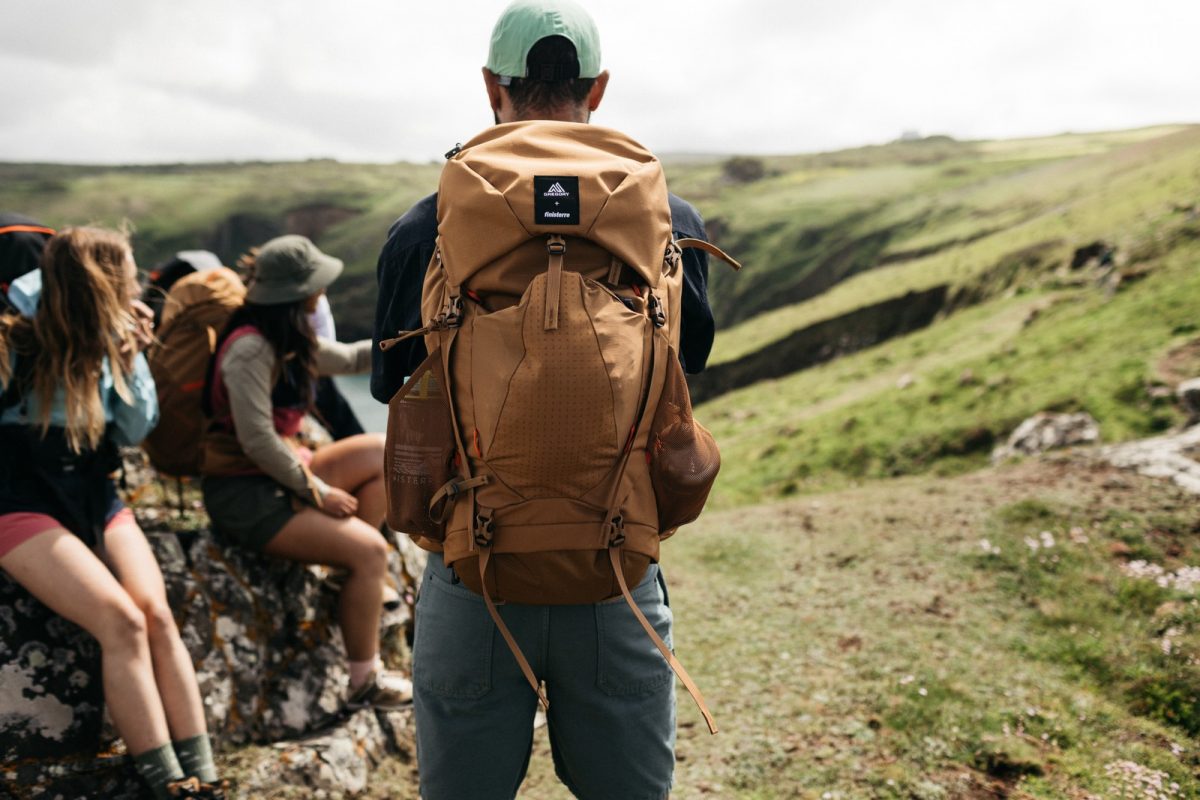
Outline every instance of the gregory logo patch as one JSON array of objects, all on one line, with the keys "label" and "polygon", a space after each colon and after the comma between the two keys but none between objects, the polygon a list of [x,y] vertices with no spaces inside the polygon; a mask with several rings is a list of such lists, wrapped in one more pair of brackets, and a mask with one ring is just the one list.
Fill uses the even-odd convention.
[{"label": "gregory logo patch", "polygon": [[578,225],[580,220],[578,176],[534,176],[534,225]]}]

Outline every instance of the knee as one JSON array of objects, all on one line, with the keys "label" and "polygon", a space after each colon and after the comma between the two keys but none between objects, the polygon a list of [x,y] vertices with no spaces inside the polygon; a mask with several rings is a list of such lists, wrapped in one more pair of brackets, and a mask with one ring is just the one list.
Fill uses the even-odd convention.
[{"label": "knee", "polygon": [[150,601],[141,606],[149,638],[153,640],[173,637],[177,635],[177,627],[171,610],[165,601]]},{"label": "knee", "polygon": [[369,463],[378,465],[380,475],[382,475],[383,465],[383,460],[385,449],[385,438],[383,434],[370,433],[361,435],[360,449],[363,454],[369,458]]},{"label": "knee", "polygon": [[379,574],[383,573],[387,570],[388,549],[387,544],[381,536],[375,535],[362,544],[358,567],[361,571]]},{"label": "knee", "polygon": [[119,651],[142,650],[147,645],[148,625],[146,615],[129,599],[111,601],[102,608],[95,634],[103,649]]}]

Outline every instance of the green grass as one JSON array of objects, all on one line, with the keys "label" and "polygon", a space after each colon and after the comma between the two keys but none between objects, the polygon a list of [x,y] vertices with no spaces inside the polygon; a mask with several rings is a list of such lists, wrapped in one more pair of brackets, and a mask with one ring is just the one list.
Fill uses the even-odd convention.
[{"label": "green grass", "polygon": [[1066,667],[1078,678],[1135,713],[1193,736],[1200,736],[1200,622],[1200,586],[1186,591],[1112,570],[1114,563],[1137,559],[1163,566],[1169,572],[1197,561],[1200,551],[1195,535],[1200,524],[1194,505],[1179,506],[1169,501],[1147,508],[1094,510],[1075,506],[1057,507],[1027,499],[998,509],[985,529],[1000,552],[976,556],[978,565],[995,574],[998,587],[1029,604],[1029,632],[1019,644],[1026,656]]},{"label": "green grass", "polygon": [[697,409],[697,417],[712,429],[723,449],[723,467],[713,502],[726,506],[826,488],[850,481],[929,471],[947,473],[984,464],[992,448],[1022,420],[1041,410],[1086,411],[1099,420],[1104,440],[1117,441],[1157,432],[1181,419],[1169,400],[1153,399],[1147,391],[1154,378],[1156,361],[1173,346],[1196,338],[1196,304],[1200,294],[1200,243],[1187,240],[1158,260],[1149,275],[1112,295],[1095,286],[1048,285],[958,312],[926,329],[821,366],[721,396]]}]

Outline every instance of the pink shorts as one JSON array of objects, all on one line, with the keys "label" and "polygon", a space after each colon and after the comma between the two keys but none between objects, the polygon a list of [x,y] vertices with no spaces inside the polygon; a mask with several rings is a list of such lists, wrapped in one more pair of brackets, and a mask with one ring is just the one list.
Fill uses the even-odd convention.
[{"label": "pink shorts", "polygon": [[[0,515],[0,558],[4,557],[16,547],[41,533],[54,529],[64,527],[59,521],[44,513],[17,512]],[[136,524],[132,510],[125,506],[105,524],[105,531],[127,524]]]}]

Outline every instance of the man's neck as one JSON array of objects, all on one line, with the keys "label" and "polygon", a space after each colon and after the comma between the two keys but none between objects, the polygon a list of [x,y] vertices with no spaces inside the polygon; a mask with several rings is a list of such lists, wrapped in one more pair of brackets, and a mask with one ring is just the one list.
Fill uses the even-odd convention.
[{"label": "man's neck", "polygon": [[521,121],[558,121],[565,122],[586,123],[590,122],[590,111],[584,106],[578,107],[569,107],[545,111],[546,110],[531,111],[521,115],[516,115],[508,121],[514,122]]}]

